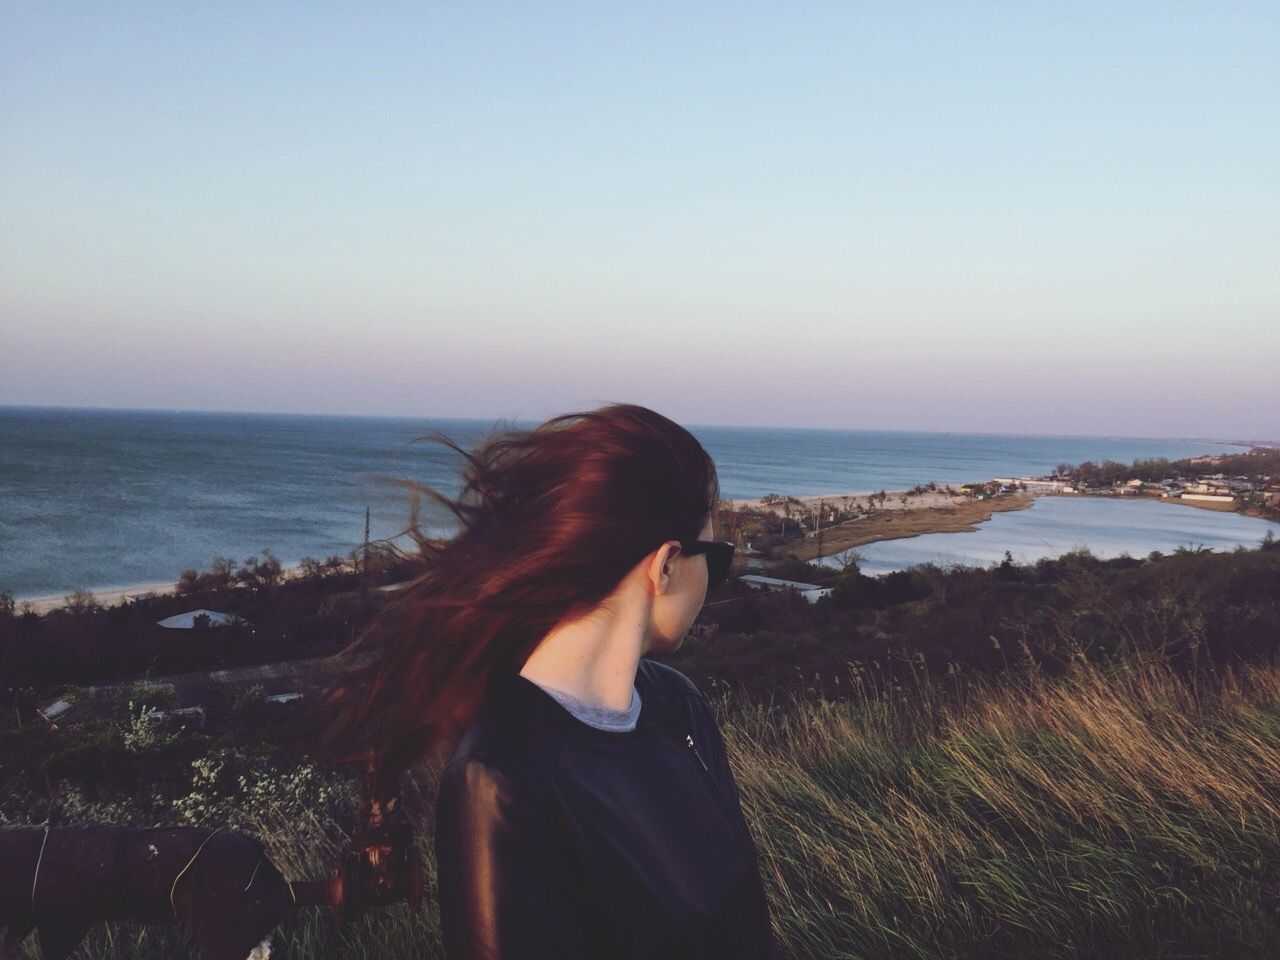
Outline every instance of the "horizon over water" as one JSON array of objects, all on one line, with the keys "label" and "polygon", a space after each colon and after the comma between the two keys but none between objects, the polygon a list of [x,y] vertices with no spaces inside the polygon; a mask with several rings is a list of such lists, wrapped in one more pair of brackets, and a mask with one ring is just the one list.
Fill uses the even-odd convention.
[{"label": "horizon over water", "polygon": [[[393,537],[409,523],[408,495],[376,479],[380,475],[416,480],[453,497],[459,491],[459,455],[439,443],[410,444],[412,438],[434,428],[469,450],[503,419],[365,416],[0,406],[0,589],[20,599],[175,581],[183,568],[206,569],[216,555],[241,560],[269,549],[287,566],[307,556],[345,555],[362,541],[366,504],[372,512],[371,538]],[[703,425],[685,424],[715,458],[724,499],[754,498],[770,492],[799,495],[902,489],[930,481],[955,484],[1006,475],[1035,475],[1067,462],[1187,456],[1246,447],[1216,440]],[[446,534],[453,526],[424,502],[423,526],[430,534]],[[540,421],[510,420],[512,427],[528,428]]]}]

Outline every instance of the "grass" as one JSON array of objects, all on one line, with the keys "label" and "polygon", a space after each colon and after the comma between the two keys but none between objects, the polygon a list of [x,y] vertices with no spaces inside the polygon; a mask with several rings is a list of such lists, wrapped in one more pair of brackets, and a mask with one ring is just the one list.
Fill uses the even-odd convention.
[{"label": "grass", "polygon": [[722,721],[745,807],[757,835],[778,930],[789,957],[1056,957],[1275,957],[1280,937],[1280,669],[1253,666],[1198,683],[1180,679],[1163,666],[1122,664],[1108,671],[1088,665],[1052,681],[1031,672],[1013,681],[975,681],[955,689],[934,683],[836,702],[795,699],[779,708],[748,704],[728,711]]},{"label": "grass", "polygon": [[[786,702],[760,703],[721,693],[714,699],[747,816],[757,840],[776,929],[788,958],[897,958],[1274,958],[1280,938],[1280,666],[1251,666],[1196,680],[1181,678],[1164,665],[1127,661],[1104,668],[1082,663],[1064,676],[1050,679],[1031,670],[997,679],[943,677],[884,688],[855,664],[850,673],[853,695],[839,701],[792,694]],[[343,928],[320,909],[299,910],[276,933],[277,957],[358,959],[441,958],[430,831],[432,800],[429,777],[404,800],[423,817],[426,907],[418,916],[397,904]],[[332,827],[266,814],[255,827],[287,876],[319,878],[335,863],[337,847],[316,841]],[[97,927],[76,957],[98,960],[197,957],[186,930],[111,924]],[[22,957],[37,956],[30,940]]]}]

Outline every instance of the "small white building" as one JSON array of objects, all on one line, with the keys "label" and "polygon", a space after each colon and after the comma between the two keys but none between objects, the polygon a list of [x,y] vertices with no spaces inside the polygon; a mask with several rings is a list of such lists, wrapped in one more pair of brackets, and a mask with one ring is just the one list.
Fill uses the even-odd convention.
[{"label": "small white building", "polygon": [[798,592],[810,603],[816,602],[820,597],[830,593],[831,588],[808,583],[788,580],[753,574],[741,575],[736,578],[756,590],[769,590],[773,591],[790,589]]},{"label": "small white building", "polygon": [[1231,491],[1229,486],[1224,483],[1210,481],[1191,482],[1186,485],[1186,494],[1203,494],[1223,496],[1230,496]]},{"label": "small white building", "polygon": [[210,627],[239,626],[250,626],[248,621],[236,615],[204,609],[197,609],[163,619],[157,622],[159,626],[169,629],[195,629],[197,618],[207,618],[206,625]]},{"label": "small white building", "polygon": [[1028,491],[1053,493],[1064,492],[1074,492],[1071,488],[1069,481],[1049,478],[1014,477],[1007,477],[1003,478],[995,478],[993,482],[1012,488],[1020,485],[1025,486]]}]

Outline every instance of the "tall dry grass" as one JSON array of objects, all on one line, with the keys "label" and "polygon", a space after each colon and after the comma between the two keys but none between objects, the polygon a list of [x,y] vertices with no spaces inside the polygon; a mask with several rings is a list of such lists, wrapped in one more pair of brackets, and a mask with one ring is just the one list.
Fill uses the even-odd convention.
[{"label": "tall dry grass", "polygon": [[[1224,671],[1209,679],[1186,680],[1158,662],[1129,661],[1104,668],[1082,663],[1065,676],[1050,679],[1031,670],[997,679],[951,677],[883,688],[858,666],[850,670],[851,697],[839,701],[794,695],[786,703],[759,704],[719,694],[714,702],[755,838],[784,955],[799,958],[1230,958],[1244,960],[1280,957],[1280,666],[1258,666]],[[405,801],[422,818],[427,907],[418,917],[397,905],[344,927],[318,908],[296,911],[276,934],[281,954],[291,960],[440,958],[430,826],[433,801],[429,782],[415,782]],[[334,826],[267,809],[253,826],[288,877],[321,877],[335,861],[344,836]],[[184,930],[114,924],[98,927],[77,956],[90,960],[147,960],[199,956]],[[24,957],[37,956],[29,940]]]},{"label": "tall dry grass", "polygon": [[875,689],[858,667],[850,671],[854,695],[844,702],[794,698],[782,705],[717,703],[744,805],[756,833],[779,934],[789,956],[834,958],[1055,957],[1142,958],[1274,958],[1280,956],[1280,669],[1269,665],[1226,670],[1207,680],[1183,679],[1159,662],[1128,661],[1104,668],[1082,662],[1067,675],[1050,680],[1031,669],[1017,676]]}]

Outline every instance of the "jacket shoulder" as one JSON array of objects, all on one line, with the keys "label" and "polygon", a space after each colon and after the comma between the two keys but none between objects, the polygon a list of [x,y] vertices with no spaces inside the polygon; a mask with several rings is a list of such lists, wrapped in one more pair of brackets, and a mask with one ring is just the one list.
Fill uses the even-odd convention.
[{"label": "jacket shoulder", "polygon": [[638,663],[637,673],[644,673],[646,679],[659,689],[668,693],[678,693],[706,700],[706,695],[684,673],[668,664],[643,656]]},{"label": "jacket shoulder", "polygon": [[590,879],[569,840],[569,824],[559,810],[543,803],[526,775],[512,771],[507,763],[497,756],[467,755],[450,762],[442,774],[436,802],[435,845],[440,926],[445,953],[450,958],[518,960],[600,956],[604,953],[589,941],[593,931],[586,918],[602,914],[602,905],[594,900]]},{"label": "jacket shoulder", "polygon": [[477,761],[511,779],[531,783],[538,782],[552,765],[561,747],[560,739],[554,736],[542,713],[533,709],[528,697],[516,698],[509,694],[518,688],[510,681],[485,698],[469,724],[456,741],[446,767],[469,761]]}]

